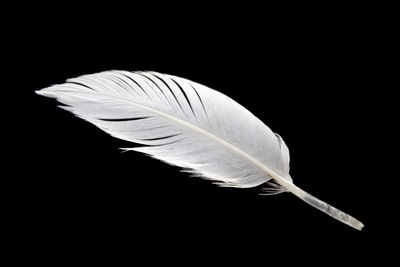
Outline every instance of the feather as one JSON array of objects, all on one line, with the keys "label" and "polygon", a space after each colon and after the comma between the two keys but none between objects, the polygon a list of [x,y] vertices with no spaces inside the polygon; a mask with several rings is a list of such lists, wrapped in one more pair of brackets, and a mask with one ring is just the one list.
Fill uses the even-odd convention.
[{"label": "feather", "polygon": [[305,192],[294,184],[289,174],[289,150],[281,137],[273,132],[262,122],[246,109],[228,97],[203,85],[175,76],[151,72],[107,71],[67,80],[64,84],[50,86],[37,92],[38,94],[56,99],[63,104],[62,108],[93,124],[114,137],[140,144],[145,146],[124,149],[144,153],[169,164],[184,168],[202,178],[211,180],[221,186],[248,188],[267,183],[266,194],[274,194],[289,191],[307,203],[340,221],[360,230],[364,227],[361,222],[339,210]]}]

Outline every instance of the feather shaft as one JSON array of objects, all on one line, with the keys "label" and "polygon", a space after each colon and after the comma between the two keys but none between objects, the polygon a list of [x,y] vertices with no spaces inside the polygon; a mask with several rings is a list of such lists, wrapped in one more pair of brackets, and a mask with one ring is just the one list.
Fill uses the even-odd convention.
[{"label": "feather shaft", "polygon": [[302,200],[313,207],[323,212],[339,221],[348,225],[358,230],[362,230],[364,226],[360,221],[355,218],[332,206],[311,195],[295,185],[286,181],[285,179],[274,177],[275,180],[289,191]]}]

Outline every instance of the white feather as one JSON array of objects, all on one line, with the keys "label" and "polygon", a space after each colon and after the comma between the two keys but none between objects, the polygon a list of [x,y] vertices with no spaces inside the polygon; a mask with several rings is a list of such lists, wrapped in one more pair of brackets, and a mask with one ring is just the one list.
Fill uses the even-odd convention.
[{"label": "white feather", "polygon": [[42,95],[55,98],[64,104],[63,108],[88,121],[115,137],[140,144],[145,146],[126,149],[145,153],[170,164],[186,168],[200,177],[212,180],[222,186],[246,188],[260,185],[273,179],[268,193],[277,193],[289,191],[308,203],[341,221],[359,229],[363,226],[361,222],[310,195],[294,185],[289,174],[289,150],[281,137],[273,132],[263,123],[246,109],[225,95],[197,83],[179,77],[152,72],[108,71],[67,80],[65,84],[51,86],[36,92]]}]

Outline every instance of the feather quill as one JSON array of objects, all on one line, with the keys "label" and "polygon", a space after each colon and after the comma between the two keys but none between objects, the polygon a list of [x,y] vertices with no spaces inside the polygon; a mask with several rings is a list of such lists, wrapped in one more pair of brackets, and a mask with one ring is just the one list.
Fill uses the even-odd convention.
[{"label": "feather quill", "polygon": [[289,174],[289,150],[281,137],[273,132],[249,111],[230,98],[212,89],[184,78],[152,72],[107,71],[67,80],[64,84],[54,85],[36,92],[39,94],[56,99],[63,104],[62,108],[95,125],[114,137],[144,145],[144,146],[125,149],[144,153],[169,164],[185,168],[197,176],[211,180],[221,186],[244,188],[254,187],[266,183],[268,186],[265,194],[273,194],[289,191],[307,203],[340,221],[360,230],[364,227],[360,221],[305,192],[294,184]]}]

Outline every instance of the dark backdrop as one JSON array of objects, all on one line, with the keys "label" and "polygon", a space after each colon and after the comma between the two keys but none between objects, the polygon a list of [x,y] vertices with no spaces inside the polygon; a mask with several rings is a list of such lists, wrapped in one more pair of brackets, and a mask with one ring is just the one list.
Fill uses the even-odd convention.
[{"label": "dark backdrop", "polygon": [[[12,201],[18,204],[17,223],[28,249],[38,248],[60,258],[69,258],[75,255],[103,256],[113,251],[123,258],[153,260],[160,258],[182,259],[182,255],[191,255],[193,262],[212,255],[263,262],[270,252],[280,258],[279,252],[305,251],[297,256],[308,261],[320,253],[336,253],[338,257],[357,260],[362,257],[376,226],[371,214],[376,212],[368,187],[373,177],[363,169],[373,161],[365,154],[366,132],[371,130],[371,88],[376,84],[370,69],[375,59],[371,52],[371,19],[361,19],[352,12],[298,12],[296,8],[233,10],[228,7],[202,10],[200,6],[189,6],[183,11],[158,8],[156,13],[151,5],[132,9],[103,6],[102,12],[70,6],[54,11],[34,15],[15,31],[14,55],[20,84],[29,111],[24,115],[28,128],[18,133],[26,145],[17,157],[30,164],[16,169],[18,189]],[[123,153],[117,148],[130,146],[127,142],[115,139],[93,126],[56,107],[56,101],[35,95],[34,91],[76,76],[112,69],[133,70],[150,70],[181,76],[206,85],[231,97],[248,109],[284,138],[291,152],[291,174],[296,184],[308,192],[359,219],[367,226],[361,233],[327,216],[288,193],[272,196],[259,196],[260,188],[248,189],[219,188],[207,181],[189,177],[176,168],[137,153]]]}]

